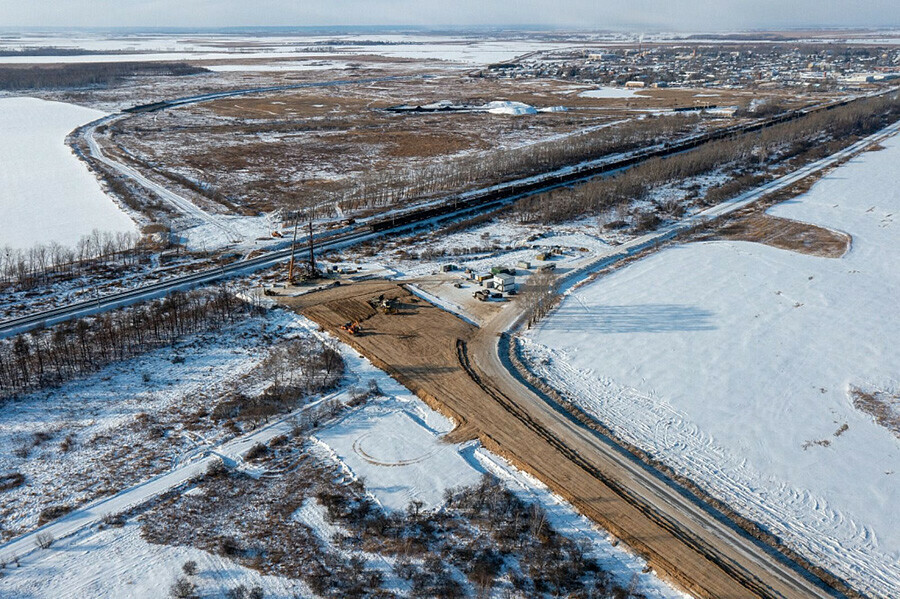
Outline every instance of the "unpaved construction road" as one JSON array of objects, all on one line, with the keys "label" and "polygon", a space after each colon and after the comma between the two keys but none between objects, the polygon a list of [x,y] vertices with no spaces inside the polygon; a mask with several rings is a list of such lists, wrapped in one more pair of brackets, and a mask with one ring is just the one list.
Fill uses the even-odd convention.
[{"label": "unpaved construction road", "polygon": [[[459,423],[450,440],[479,439],[484,445],[535,476],[642,555],[657,572],[700,598],[780,597],[799,598],[838,596],[797,566],[740,531],[723,516],[679,490],[673,483],[654,473],[610,441],[582,425],[523,385],[509,370],[498,348],[499,334],[517,314],[512,305],[480,329],[408,293],[403,287],[388,281],[367,281],[282,300],[353,346],[432,406]],[[380,295],[399,298],[400,313],[388,316],[372,308],[367,301]],[[339,325],[355,321],[362,325],[361,335],[349,336]]]}]

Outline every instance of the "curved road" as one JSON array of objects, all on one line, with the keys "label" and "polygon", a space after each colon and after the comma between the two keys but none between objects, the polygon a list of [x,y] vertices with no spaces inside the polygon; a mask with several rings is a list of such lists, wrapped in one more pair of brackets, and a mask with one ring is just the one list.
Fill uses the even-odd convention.
[{"label": "curved road", "polygon": [[[471,358],[486,384],[509,401],[576,455],[584,468],[598,471],[612,482],[610,488],[641,511],[653,514],[652,520],[663,529],[676,530],[683,543],[694,551],[696,559],[712,561],[709,569],[721,569],[740,583],[745,595],[728,595],[735,597],[774,597],[804,599],[843,595],[837,592],[831,593],[799,568],[752,539],[711,508],[684,494],[671,483],[626,453],[613,441],[585,427],[524,384],[511,372],[513,367],[503,355],[500,342],[501,335],[518,315],[514,309],[504,309],[486,325],[468,345]],[[636,537],[630,541],[655,567],[672,576],[684,571],[684,563],[667,566],[666,555],[658,552],[657,539]],[[720,591],[713,591],[702,581],[694,580],[694,592],[707,597],[721,597]],[[707,556],[715,556],[721,565]]]},{"label": "curved road", "polygon": [[[698,559],[706,559],[742,585],[748,596],[793,598],[842,597],[843,593],[829,588],[803,567],[746,534],[724,515],[687,493],[625,451],[613,440],[582,425],[562,408],[536,392],[519,378],[505,351],[508,346],[500,341],[513,329],[520,314],[514,302],[483,325],[476,336],[468,343],[465,367],[469,358],[474,363],[473,376],[499,403],[510,405],[523,422],[551,437],[568,450],[571,461],[592,475],[611,480],[610,488],[664,529],[675,532],[685,545],[694,550]],[[658,244],[689,228],[699,220],[720,216],[744,207],[766,195],[847,158],[875,143],[900,131],[898,122],[834,155],[810,165],[669,228],[635,240],[569,273],[559,286],[567,289],[592,270],[607,267],[642,249]],[[669,566],[654,538],[631,540],[657,566],[673,576],[682,571],[680,565]],[[708,597],[721,596],[705,588],[702,582],[695,580],[694,591]]]},{"label": "curved road", "polygon": [[227,224],[224,218],[208,213],[188,199],[181,196],[144,176],[135,168],[114,160],[105,155],[94,136],[99,125],[103,124],[108,125],[127,116],[119,114],[93,122],[84,131],[84,137],[87,143],[92,157],[121,174],[135,181],[181,213],[201,220],[223,231],[227,236],[230,242],[236,243],[242,241],[243,237],[232,227]]}]

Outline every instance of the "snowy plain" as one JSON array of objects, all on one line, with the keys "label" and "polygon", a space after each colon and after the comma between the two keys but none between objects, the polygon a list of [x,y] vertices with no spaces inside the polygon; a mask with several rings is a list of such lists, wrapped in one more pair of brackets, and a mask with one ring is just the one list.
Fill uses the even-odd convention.
[{"label": "snowy plain", "polygon": [[65,137],[76,128],[104,116],[102,112],[70,104],[23,97],[0,98],[0,212],[0,247],[9,246],[23,250],[39,243],[48,244],[53,241],[71,247],[83,236],[91,234],[94,229],[113,232],[129,232],[134,230],[134,223],[104,192],[98,180],[65,144]]},{"label": "snowy plain", "polygon": [[900,439],[853,406],[850,387],[898,392],[900,321],[895,317],[900,286],[900,187],[897,183],[900,141],[892,137],[880,151],[864,153],[824,177],[808,193],[770,209],[770,214],[841,230],[852,236],[852,249],[839,259],[810,256],[748,242],[722,241],[674,246],[572,292],[549,318],[523,339],[523,347],[533,369],[628,441],[646,449],[859,588],[884,597],[900,588],[900,532],[896,508],[900,499]]},{"label": "snowy plain", "polygon": [[402,59],[437,60],[472,65],[505,61],[538,50],[553,50],[569,47],[583,47],[585,43],[569,42],[537,42],[531,39],[469,37],[465,35],[430,35],[425,33],[389,34],[350,34],[323,36],[299,32],[295,35],[266,37],[263,43],[259,37],[238,35],[196,34],[189,37],[163,34],[151,35],[37,35],[0,41],[0,48],[21,49],[48,47],[84,50],[97,53],[78,55],[69,54],[30,56],[0,56],[0,64],[94,63],[101,62],[166,61],[188,60],[195,61],[230,59],[247,60],[293,58],[320,58],[327,47],[329,55],[371,55]]}]

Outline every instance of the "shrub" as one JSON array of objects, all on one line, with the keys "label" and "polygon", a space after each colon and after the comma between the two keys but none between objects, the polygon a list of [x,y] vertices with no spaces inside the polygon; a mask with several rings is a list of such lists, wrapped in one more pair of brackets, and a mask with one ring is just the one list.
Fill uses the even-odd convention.
[{"label": "shrub", "polygon": [[4,491],[16,488],[24,484],[25,479],[24,475],[19,472],[11,472],[11,473],[0,475],[0,491]]},{"label": "shrub", "polygon": [[198,599],[197,585],[183,577],[179,577],[170,589],[170,597],[174,599]]},{"label": "shrub", "polygon": [[44,509],[39,513],[38,524],[40,526],[57,519],[67,514],[73,510],[73,507],[69,505],[58,505],[54,506],[51,506]]},{"label": "shrub", "polygon": [[54,541],[53,535],[46,531],[37,534],[35,539],[35,543],[38,548],[43,549],[47,549],[51,546]]}]

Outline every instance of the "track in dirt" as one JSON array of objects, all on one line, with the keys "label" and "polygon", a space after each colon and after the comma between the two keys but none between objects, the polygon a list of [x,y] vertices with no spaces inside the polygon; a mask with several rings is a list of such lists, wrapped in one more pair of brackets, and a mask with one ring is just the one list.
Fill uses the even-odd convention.
[{"label": "track in dirt", "polygon": [[457,340],[457,352],[461,366],[478,386],[487,394],[496,400],[504,409],[565,456],[573,463],[607,486],[623,499],[637,508],[648,518],[732,576],[755,595],[762,597],[770,596],[770,589],[766,588],[745,571],[722,560],[701,541],[672,522],[634,494],[630,492],[564,444],[548,430],[522,410],[510,399],[484,382],[470,364],[466,344],[463,340]]},{"label": "track in dirt", "polygon": [[[717,598],[772,597],[800,598],[842,596],[813,580],[812,576],[721,520],[721,514],[688,500],[667,480],[647,472],[643,465],[626,464],[590,430],[527,391],[509,383],[485,352],[497,338],[491,331],[478,328],[414,296],[398,284],[387,281],[365,281],[283,300],[358,350],[433,407],[458,422],[458,427],[447,440],[479,439],[483,445],[539,479],[585,514],[645,557],[658,573],[699,597]],[[401,309],[398,315],[385,315],[371,307],[367,301],[380,295],[399,299]],[[339,328],[349,320],[359,320],[362,334],[353,337]]]}]

